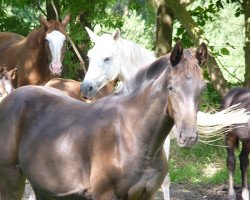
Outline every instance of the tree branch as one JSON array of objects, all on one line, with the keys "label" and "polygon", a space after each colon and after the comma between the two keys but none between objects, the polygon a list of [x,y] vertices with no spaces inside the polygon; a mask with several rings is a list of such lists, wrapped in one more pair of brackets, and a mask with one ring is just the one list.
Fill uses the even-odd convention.
[{"label": "tree branch", "polygon": [[[174,14],[175,18],[179,20],[182,25],[190,36],[194,44],[197,46],[201,44],[201,42],[209,43],[208,39],[205,36],[202,31],[197,25],[191,16],[189,12],[186,10],[184,5],[180,4],[180,2],[175,0],[165,0],[167,5],[171,8]],[[224,78],[222,73],[215,59],[212,55],[213,54],[209,53],[208,58],[207,66],[208,68],[208,72],[210,76],[212,84],[219,93],[222,97],[223,96],[228,92],[229,88],[229,87],[225,78]]]},{"label": "tree branch", "polygon": [[85,74],[86,74],[85,62],[83,60],[79,52],[74,43],[70,37],[69,35],[66,35],[67,38],[74,50],[80,62],[81,67],[82,67]]},{"label": "tree branch", "polygon": [[51,3],[54,10],[56,17],[57,22],[59,19],[58,12],[55,5],[53,0],[51,0]]}]

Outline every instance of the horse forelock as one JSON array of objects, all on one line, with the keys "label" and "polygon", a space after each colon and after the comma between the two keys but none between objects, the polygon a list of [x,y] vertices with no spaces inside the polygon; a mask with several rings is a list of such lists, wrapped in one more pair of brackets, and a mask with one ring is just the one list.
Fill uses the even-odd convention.
[{"label": "horse forelock", "polygon": [[46,35],[47,34],[48,34],[55,30],[59,31],[60,32],[65,35],[66,35],[65,29],[62,23],[63,22],[60,22],[56,20],[50,20],[49,23],[49,27],[47,27]]},{"label": "horse forelock", "polygon": [[43,24],[40,28],[32,30],[27,37],[27,42],[29,46],[33,48],[37,48],[44,40],[45,36],[55,30],[59,31],[63,34],[66,35],[64,28],[62,23],[55,20],[51,20],[50,22],[49,20],[49,27],[45,27]]},{"label": "horse forelock", "polygon": [[197,52],[193,49],[185,49],[183,52],[183,56],[181,60],[178,65],[178,69],[180,70],[180,73],[188,74],[192,74],[194,76],[198,78],[202,78],[203,77],[202,68],[199,66],[198,61],[195,56],[195,52]]}]

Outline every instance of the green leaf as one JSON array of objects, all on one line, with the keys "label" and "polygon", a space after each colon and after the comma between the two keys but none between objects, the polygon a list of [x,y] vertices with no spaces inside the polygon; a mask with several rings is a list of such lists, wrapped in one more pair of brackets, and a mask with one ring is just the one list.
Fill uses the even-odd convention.
[{"label": "green leaf", "polygon": [[221,54],[225,55],[229,55],[231,53],[227,50],[229,49],[223,48],[221,49],[220,50]]}]

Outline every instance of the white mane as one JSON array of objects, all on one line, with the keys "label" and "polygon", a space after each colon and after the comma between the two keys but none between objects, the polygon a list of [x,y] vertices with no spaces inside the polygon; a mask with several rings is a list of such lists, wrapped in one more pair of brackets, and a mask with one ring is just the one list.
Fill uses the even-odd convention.
[{"label": "white mane", "polygon": [[152,51],[148,50],[140,45],[133,42],[127,39],[119,38],[118,42],[117,40],[117,46],[120,48],[116,48],[120,51],[119,54],[121,57],[122,63],[123,63],[121,75],[122,75],[121,79],[124,81],[129,79],[133,76],[143,67],[153,62],[156,58],[155,54]]}]

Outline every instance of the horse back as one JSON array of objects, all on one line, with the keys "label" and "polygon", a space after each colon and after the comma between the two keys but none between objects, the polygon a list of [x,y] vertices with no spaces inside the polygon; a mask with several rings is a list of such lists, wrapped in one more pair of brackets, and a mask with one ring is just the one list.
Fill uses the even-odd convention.
[{"label": "horse back", "polygon": [[230,90],[222,100],[222,109],[225,109],[231,106],[236,104],[240,104],[239,107],[243,107],[247,109],[248,110],[250,110],[250,89],[246,88],[234,88]]},{"label": "horse back", "polygon": [[9,32],[0,32],[0,44],[2,45],[3,43],[14,42],[19,41],[24,39],[25,37],[15,33]]},{"label": "horse back", "polygon": [[13,69],[19,65],[20,56],[20,52],[22,51],[24,40],[25,42],[25,37],[22,36],[14,33],[6,32],[1,32],[0,35],[0,66],[6,66],[6,67],[8,71]]},{"label": "horse back", "polygon": [[[250,111],[250,89],[248,88],[234,88],[230,90],[223,99],[222,102],[222,109],[225,109],[233,105],[240,104],[236,107],[240,108],[244,108]],[[246,127],[242,127],[236,128],[229,132],[226,138],[229,140],[236,137],[237,139],[235,140],[236,144],[236,147],[239,142],[238,139],[244,140],[246,139],[250,139],[250,122],[249,122],[244,126]]]}]

